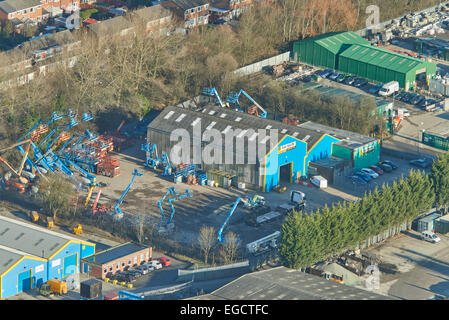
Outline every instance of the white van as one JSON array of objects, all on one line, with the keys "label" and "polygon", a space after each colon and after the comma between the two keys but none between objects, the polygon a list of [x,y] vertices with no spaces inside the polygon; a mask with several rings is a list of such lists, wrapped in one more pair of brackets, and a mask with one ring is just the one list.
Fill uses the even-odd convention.
[{"label": "white van", "polygon": [[378,91],[379,95],[384,96],[389,96],[398,91],[399,91],[399,85],[398,81],[392,81],[383,85],[381,89]]},{"label": "white van", "polygon": [[317,175],[318,176],[313,176],[310,180],[311,184],[312,184],[319,188],[327,188],[327,181],[324,177]]},{"label": "white van", "polygon": [[434,233],[430,231],[424,231],[423,233],[422,231],[421,237],[423,240],[428,241],[433,243],[437,243],[440,242],[440,238]]}]

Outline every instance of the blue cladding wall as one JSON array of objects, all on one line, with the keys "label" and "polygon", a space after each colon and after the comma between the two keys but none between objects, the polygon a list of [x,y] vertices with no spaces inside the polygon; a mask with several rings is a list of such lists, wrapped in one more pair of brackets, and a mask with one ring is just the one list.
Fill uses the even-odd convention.
[{"label": "blue cladding wall", "polygon": [[[1,297],[4,298],[14,295],[22,291],[21,289],[24,288],[25,290],[29,287],[33,288],[37,287],[44,282],[47,281],[46,274],[47,269],[47,265],[46,261],[36,260],[29,258],[24,257],[18,264],[12,268],[9,272],[5,273],[1,279]],[[26,281],[26,284],[24,281],[24,275],[25,270],[27,272],[27,277],[31,276],[30,282]],[[28,273],[30,270],[31,268],[31,273]]]},{"label": "blue cladding wall", "polygon": [[89,256],[95,254],[95,245],[84,244],[80,244],[81,247],[80,252],[81,253],[80,257],[81,259]]},{"label": "blue cladding wall", "polygon": [[[279,178],[280,171],[279,167],[292,162],[292,175],[294,180],[299,173],[303,176],[304,164],[304,160],[307,153],[307,143],[288,135],[286,135],[270,153],[266,157],[266,166],[264,178],[264,184],[263,191],[268,192],[274,187],[279,184]],[[282,148],[287,148],[287,151],[283,151]]]},{"label": "blue cladding wall", "polygon": [[332,155],[332,144],[337,142],[340,141],[340,140],[332,136],[325,134],[320,139],[309,151],[306,158],[305,165],[305,171],[304,175],[307,176],[307,170],[309,161],[310,162],[316,161],[324,158],[329,157]]},{"label": "blue cladding wall", "polygon": [[[80,243],[69,242],[61,248],[59,252],[50,259],[49,264],[48,275],[48,279],[54,279],[52,278],[61,279],[65,277],[64,272],[64,258],[72,255],[79,252],[80,248]],[[79,261],[77,261],[77,270],[79,273]]]}]

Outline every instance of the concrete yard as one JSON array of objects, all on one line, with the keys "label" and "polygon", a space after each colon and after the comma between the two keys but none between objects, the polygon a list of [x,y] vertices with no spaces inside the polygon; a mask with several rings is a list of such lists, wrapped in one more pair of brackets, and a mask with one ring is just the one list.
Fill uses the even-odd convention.
[{"label": "concrete yard", "polygon": [[394,264],[399,272],[395,274],[387,274],[381,273],[380,283],[380,289],[375,291],[379,293],[386,294],[396,298],[421,300],[433,298],[436,294],[449,297],[449,279],[447,275],[449,266],[449,237],[446,235],[437,235],[441,238],[441,242],[435,244],[421,240],[418,233],[414,231],[410,231],[387,241],[379,246],[368,249],[367,251],[374,253],[384,262]]}]

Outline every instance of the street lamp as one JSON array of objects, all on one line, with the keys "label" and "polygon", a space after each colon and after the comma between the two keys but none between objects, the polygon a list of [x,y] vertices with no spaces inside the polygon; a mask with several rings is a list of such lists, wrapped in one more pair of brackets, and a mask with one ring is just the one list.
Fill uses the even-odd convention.
[{"label": "street lamp", "polygon": [[[419,148],[420,142],[420,137],[419,135],[420,131],[420,127],[418,124],[417,131],[417,150],[419,155],[420,153],[420,146]],[[422,127],[424,123],[422,122],[420,124]]]}]

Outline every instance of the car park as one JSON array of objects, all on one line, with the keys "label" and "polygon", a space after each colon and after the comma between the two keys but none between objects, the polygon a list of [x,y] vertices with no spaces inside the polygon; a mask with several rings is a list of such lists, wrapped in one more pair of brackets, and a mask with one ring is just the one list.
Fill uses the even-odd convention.
[{"label": "car park", "polygon": [[381,163],[381,164],[385,164],[389,166],[394,170],[398,168],[398,166],[393,162],[389,160],[384,160]]},{"label": "car park", "polygon": [[355,77],[351,76],[347,76],[349,77],[345,78],[344,83],[348,85],[352,85],[355,79]]},{"label": "car park", "polygon": [[320,73],[319,75],[323,78],[327,78],[329,76],[333,73],[333,71],[329,69],[327,69],[321,72]]},{"label": "car park", "polygon": [[383,163],[379,164],[379,165],[385,173],[386,172],[392,172],[393,170],[393,169],[390,165]]},{"label": "car park", "polygon": [[332,74],[328,76],[328,79],[333,80],[335,81],[341,73],[337,72],[333,72]]},{"label": "car park", "polygon": [[363,184],[367,184],[367,182],[359,176],[355,175],[351,176],[350,178],[353,183]]},{"label": "car park", "polygon": [[371,87],[368,91],[369,93],[374,95],[378,94],[379,90],[382,88],[383,84],[381,83],[382,84],[378,84],[371,86]]},{"label": "car park", "polygon": [[432,164],[432,162],[428,159],[421,158],[421,159],[410,160],[412,161],[408,162],[412,165],[422,168],[427,168],[431,166]]},{"label": "car park", "polygon": [[151,259],[153,260],[148,261],[148,263],[147,264],[151,266],[155,269],[158,270],[156,269],[160,269],[162,268],[162,264],[157,260]]},{"label": "car park", "polygon": [[334,80],[340,83],[344,81],[346,77],[344,74],[341,74]]},{"label": "car park", "polygon": [[368,85],[368,81],[365,79],[361,78],[358,78],[354,81],[353,86],[354,86],[358,88],[360,88],[366,85],[367,83]]},{"label": "car park", "polygon": [[141,265],[141,266],[136,267],[135,270],[136,270],[142,273],[142,275],[144,275],[148,273],[149,273],[149,272],[148,268],[145,267]]},{"label": "car park", "polygon": [[384,172],[380,167],[373,165],[368,168],[372,170],[375,172],[379,175],[383,175],[384,173]]},{"label": "car park", "polygon": [[367,182],[369,182],[373,179],[370,176],[360,171],[358,172],[357,172],[353,175],[358,176],[359,176],[359,177]]},{"label": "car park", "polygon": [[424,100],[425,100],[427,99],[423,96],[421,95],[417,95],[413,97],[410,101],[410,103],[414,105],[418,105],[420,103]]},{"label": "car park", "polygon": [[379,174],[378,174],[371,169],[367,168],[363,168],[360,170],[363,174],[364,173],[368,175],[373,179],[377,178],[378,176],[379,178]]},{"label": "car park", "polygon": [[171,265],[172,263],[172,262],[169,258],[165,257],[161,257],[157,260],[163,265],[161,266],[167,267]]}]

